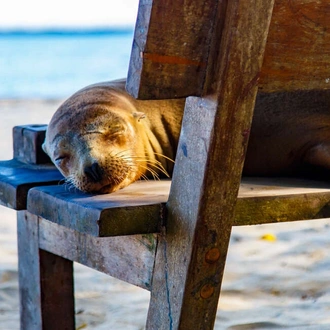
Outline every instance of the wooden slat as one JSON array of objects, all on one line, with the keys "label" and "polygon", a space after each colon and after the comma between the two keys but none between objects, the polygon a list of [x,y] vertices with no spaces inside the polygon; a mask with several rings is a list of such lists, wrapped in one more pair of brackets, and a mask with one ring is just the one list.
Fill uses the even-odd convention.
[{"label": "wooden slat", "polygon": [[330,8],[328,0],[320,0],[316,1],[304,0],[296,0],[292,1],[282,0],[276,0],[269,32],[260,82],[260,88],[264,91],[270,92],[297,89],[330,89]]},{"label": "wooden slat", "polygon": [[14,159],[7,161],[0,161],[0,204],[16,210],[22,210],[26,209],[27,195],[30,188],[37,186],[51,185],[58,184],[63,178],[63,177],[54,165],[49,164],[39,165],[31,165],[23,163]]},{"label": "wooden slat", "polygon": [[133,96],[143,99],[154,99],[183,97],[191,95],[199,95],[202,89],[205,76],[208,53],[207,51],[210,41],[213,24],[217,6],[217,1],[198,0],[194,1],[174,0],[140,0],[138,14],[127,82],[127,89]]},{"label": "wooden slat", "polygon": [[157,239],[155,235],[138,235],[123,237],[99,238],[92,237],[53,223],[39,217],[39,247],[42,249],[63,257],[67,259],[75,261],[112,276],[145,289],[150,290],[155,251],[157,243]]},{"label": "wooden slat", "polygon": [[164,208],[163,203],[167,201],[169,190],[169,181],[145,182],[141,181],[112,194],[100,195],[85,194],[78,191],[70,190],[64,186],[42,187],[30,190],[28,200],[27,209],[32,213],[59,224],[83,233],[99,237],[124,235],[159,232],[162,223]]},{"label": "wooden slat", "polygon": [[[170,190],[170,181],[148,182],[141,181],[115,193],[107,195],[89,195],[77,192],[73,193],[63,186],[39,187],[31,190],[29,195],[28,210],[33,213],[53,222],[82,233],[99,237],[103,237],[136,234],[158,233],[163,225],[163,214]],[[243,178],[239,191],[235,212],[234,226],[325,218],[330,216],[330,184],[316,181],[284,178]]]},{"label": "wooden slat", "polygon": [[307,180],[282,178],[245,178],[241,185],[235,211],[234,226],[245,225],[250,225],[291,221],[317,219],[330,217],[330,184],[326,182],[309,181]]}]

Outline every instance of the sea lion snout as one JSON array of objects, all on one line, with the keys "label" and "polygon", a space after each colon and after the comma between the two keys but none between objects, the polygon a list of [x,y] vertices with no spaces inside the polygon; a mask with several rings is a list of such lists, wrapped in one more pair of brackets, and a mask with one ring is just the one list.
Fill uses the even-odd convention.
[{"label": "sea lion snout", "polygon": [[90,166],[86,166],[84,169],[84,174],[91,180],[95,182],[103,181],[102,180],[104,172],[98,163],[99,162],[95,162]]}]

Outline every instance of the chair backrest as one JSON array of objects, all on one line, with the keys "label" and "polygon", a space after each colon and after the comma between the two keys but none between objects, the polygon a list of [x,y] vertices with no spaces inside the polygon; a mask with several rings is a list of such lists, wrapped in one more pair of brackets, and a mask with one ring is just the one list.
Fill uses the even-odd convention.
[{"label": "chair backrest", "polygon": [[[206,2],[201,0],[192,1],[188,7],[183,1],[167,1],[141,2],[136,28],[128,80],[128,91],[136,97],[148,99],[153,98],[163,98],[182,97],[195,95],[200,97],[210,84],[210,80],[207,80],[207,68],[212,67],[211,61],[214,51],[218,49],[227,15],[227,1],[210,1]],[[330,76],[326,69],[330,58],[330,31],[329,8],[327,0],[315,1],[296,1],[276,0],[273,9],[266,47],[258,85],[259,89],[269,92],[297,89],[329,89]],[[254,20],[251,24],[258,24],[258,20]],[[264,32],[260,30],[260,37]]]}]

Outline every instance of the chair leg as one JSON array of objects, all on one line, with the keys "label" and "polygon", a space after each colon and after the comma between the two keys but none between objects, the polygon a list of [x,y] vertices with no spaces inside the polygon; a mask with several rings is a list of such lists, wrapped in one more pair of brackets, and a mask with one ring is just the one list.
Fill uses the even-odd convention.
[{"label": "chair leg", "polygon": [[47,330],[64,329],[71,330],[75,329],[74,308],[73,275],[73,262],[43,250],[39,249],[38,228],[38,217],[26,212],[19,212],[17,222],[18,235],[19,277],[20,299],[20,308],[21,330],[34,330],[43,329]]},{"label": "chair leg", "polygon": [[[221,249],[213,249],[206,257],[206,262],[199,264],[195,264],[195,268],[202,272],[204,267],[217,269],[216,276],[203,279],[205,281],[191,290],[191,283],[194,282],[194,275],[187,270],[193,266],[184,260],[180,261],[175,255],[178,253],[169,245],[177,245],[168,237],[161,237],[158,243],[155,268],[153,276],[153,284],[152,288],[146,328],[148,330],[152,330],[156,329],[161,330],[188,330],[193,329],[212,330],[214,326],[219,298],[221,285],[229,242],[230,233],[226,233],[223,238]],[[172,269],[171,260],[176,259],[176,270]],[[173,289],[173,281],[181,284]],[[188,298],[181,294],[185,291],[191,291],[187,292]],[[173,279],[173,273],[177,279]],[[185,258],[189,259],[188,254]],[[183,279],[185,273],[187,276]],[[205,315],[205,309],[208,309]]]}]

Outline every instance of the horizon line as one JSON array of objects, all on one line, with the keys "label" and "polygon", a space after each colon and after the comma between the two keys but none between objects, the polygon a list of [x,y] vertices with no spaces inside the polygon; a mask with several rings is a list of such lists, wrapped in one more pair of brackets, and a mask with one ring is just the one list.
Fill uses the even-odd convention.
[{"label": "horizon line", "polygon": [[123,34],[130,33],[134,32],[134,25],[128,25],[124,26],[120,25],[121,26],[70,26],[38,27],[0,27],[0,36],[9,36],[42,35],[56,36],[63,35],[90,35]]}]

